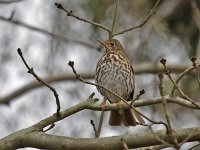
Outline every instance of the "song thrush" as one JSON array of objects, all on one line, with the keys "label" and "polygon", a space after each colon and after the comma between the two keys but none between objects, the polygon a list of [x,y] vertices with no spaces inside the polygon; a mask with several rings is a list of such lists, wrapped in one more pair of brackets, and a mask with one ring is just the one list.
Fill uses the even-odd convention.
[{"label": "song thrush", "polygon": [[[99,42],[104,46],[106,51],[105,51],[103,55],[97,64],[96,68],[96,72],[95,79],[96,83],[101,85],[107,88],[118,95],[124,99],[128,101],[133,99],[133,97],[135,86],[135,77],[133,68],[127,56],[126,55],[124,50],[119,41],[115,39],[111,39],[104,42]],[[138,124],[144,124],[144,119],[136,112],[130,108],[128,109],[123,109],[118,111],[116,110],[112,110],[110,114],[109,124],[112,126],[118,126],[122,125],[129,126],[134,126]],[[108,91],[104,89],[97,87],[98,91],[104,96],[104,103],[107,98],[111,103],[120,103],[121,100],[117,97]]]}]

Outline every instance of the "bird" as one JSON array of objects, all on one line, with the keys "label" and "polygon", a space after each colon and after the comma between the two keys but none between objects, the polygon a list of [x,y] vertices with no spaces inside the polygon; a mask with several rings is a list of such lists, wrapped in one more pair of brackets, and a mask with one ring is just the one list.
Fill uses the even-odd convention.
[{"label": "bird", "polygon": [[[96,84],[98,84],[108,89],[114,93],[121,97],[126,101],[133,100],[133,98],[135,87],[135,74],[132,66],[126,54],[124,49],[120,43],[117,39],[110,39],[104,42],[98,41],[105,47],[105,51],[103,55],[98,62],[96,66],[95,75],[95,80]],[[145,122],[141,115],[137,112],[132,109],[133,108],[127,108],[129,109],[111,110],[110,114],[109,123],[110,126],[124,126],[128,127],[131,126],[135,126],[139,124],[144,124]],[[102,88],[102,87],[97,86],[96,85],[97,89],[104,98],[103,102],[101,104],[102,109],[106,108],[106,103],[107,99],[110,103],[116,103],[123,107],[123,101],[116,96],[110,92]]]}]

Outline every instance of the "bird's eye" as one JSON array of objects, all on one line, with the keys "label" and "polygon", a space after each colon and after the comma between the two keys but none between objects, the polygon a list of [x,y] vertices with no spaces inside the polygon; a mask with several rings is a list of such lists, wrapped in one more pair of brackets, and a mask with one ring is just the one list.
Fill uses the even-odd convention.
[{"label": "bird's eye", "polygon": [[112,42],[111,41],[110,45],[113,46],[116,44]]}]

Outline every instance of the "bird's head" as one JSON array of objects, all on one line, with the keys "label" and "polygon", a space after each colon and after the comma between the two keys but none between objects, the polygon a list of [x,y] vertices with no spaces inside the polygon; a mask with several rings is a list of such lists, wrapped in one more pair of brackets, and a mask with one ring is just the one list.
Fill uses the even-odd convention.
[{"label": "bird's head", "polygon": [[105,47],[106,51],[109,51],[107,52],[112,51],[123,51],[123,48],[119,41],[115,39],[111,39],[103,42],[99,41],[97,42],[99,42]]}]

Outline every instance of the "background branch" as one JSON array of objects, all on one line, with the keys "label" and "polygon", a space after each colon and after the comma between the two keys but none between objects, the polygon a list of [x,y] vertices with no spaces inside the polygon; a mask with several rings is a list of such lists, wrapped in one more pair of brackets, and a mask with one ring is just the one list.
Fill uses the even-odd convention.
[{"label": "background branch", "polygon": [[[9,104],[10,102],[10,101],[14,100],[25,93],[29,92],[30,91],[43,86],[44,85],[36,81],[31,81],[33,82],[28,83],[22,87],[16,90],[11,92],[11,94],[9,94],[0,98],[0,105],[3,104]],[[144,64],[136,65],[134,66],[136,75],[148,73],[154,73],[162,72],[165,70],[161,65],[157,65],[148,63],[142,63]],[[52,76],[41,78],[45,81],[50,84],[51,83],[65,81],[73,81],[77,80],[76,76],[72,73],[73,74],[66,74],[54,76]],[[191,66],[186,64],[184,66],[184,64],[182,65],[168,65],[168,67],[172,72],[177,73],[183,72],[183,71],[189,67]],[[84,79],[94,79],[94,73],[81,73],[81,77]],[[192,72],[191,74],[195,74],[194,75],[196,74]]]},{"label": "background branch", "polygon": [[1,0],[0,3],[1,4],[9,4],[25,1],[23,0],[6,0],[8,1]]},{"label": "background branch", "polygon": [[114,14],[112,25],[111,29],[111,33],[109,35],[109,39],[113,38],[112,37],[112,35],[113,33],[116,20],[117,13],[119,2],[119,0],[116,0],[116,4]]},{"label": "background branch", "polygon": [[99,47],[95,47],[95,46],[96,45],[92,44],[86,42],[74,39],[69,39],[71,38],[60,36],[62,35],[55,34],[44,29],[39,28],[28,24],[21,21],[16,20],[12,20],[8,18],[1,16],[0,15],[0,20],[9,23],[19,26],[29,29],[29,30],[37,32],[42,34],[48,36],[59,39],[60,40],[64,42],[72,42],[80,44],[86,46],[90,48],[97,48]]}]

